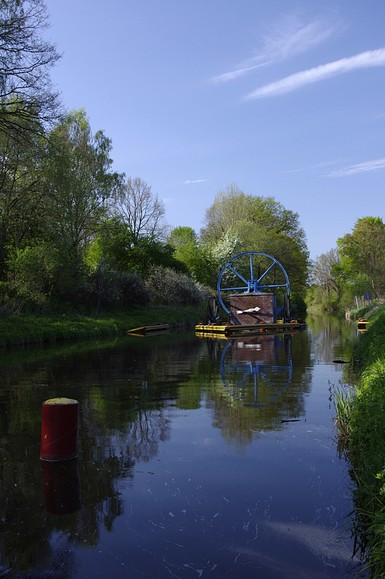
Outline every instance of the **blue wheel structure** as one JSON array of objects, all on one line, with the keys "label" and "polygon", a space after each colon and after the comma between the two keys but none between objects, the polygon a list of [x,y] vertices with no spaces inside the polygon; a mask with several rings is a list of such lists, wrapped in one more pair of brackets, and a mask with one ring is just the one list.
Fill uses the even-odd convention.
[{"label": "blue wheel structure", "polygon": [[256,251],[240,252],[230,259],[222,268],[219,274],[217,282],[217,290],[218,300],[225,313],[230,314],[230,310],[224,301],[226,294],[235,293],[244,293],[249,294],[269,291],[273,292],[276,297],[280,294],[282,304],[275,306],[275,314],[276,318],[283,310],[285,320],[290,318],[289,302],[290,294],[290,282],[286,271],[280,262],[275,258],[267,253]]}]

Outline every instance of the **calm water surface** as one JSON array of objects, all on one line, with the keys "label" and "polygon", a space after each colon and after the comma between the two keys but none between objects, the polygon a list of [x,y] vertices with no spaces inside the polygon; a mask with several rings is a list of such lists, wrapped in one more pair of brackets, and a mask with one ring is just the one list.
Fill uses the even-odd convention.
[{"label": "calm water surface", "polygon": [[[0,576],[14,578],[237,578],[307,578],[366,577],[353,553],[355,540],[351,537],[352,485],[345,459],[338,454],[334,421],[333,388],[344,382],[344,365],[332,361],[349,357],[355,329],[347,324],[313,322],[298,335],[261,336],[246,340],[223,341],[194,336],[193,332],[141,338],[132,336],[112,343],[65,346],[61,350],[35,349],[3,352],[0,357],[1,466],[0,491]],[[56,465],[40,461],[41,402],[59,395],[79,400],[80,416],[79,458]]]}]

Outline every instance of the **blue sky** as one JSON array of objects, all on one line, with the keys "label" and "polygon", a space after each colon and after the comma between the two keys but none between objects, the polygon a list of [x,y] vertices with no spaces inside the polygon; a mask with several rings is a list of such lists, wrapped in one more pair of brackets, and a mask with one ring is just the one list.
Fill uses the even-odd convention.
[{"label": "blue sky", "polygon": [[358,218],[369,216],[385,218],[384,204],[385,158],[385,0],[298,0],[108,0],[46,0],[50,27],[46,34],[63,56],[51,75],[67,109],[86,109],[94,133],[100,129],[112,140],[114,168],[129,176],[142,178],[165,204],[167,222],[172,226],[191,226],[198,232],[204,223],[205,212],[211,205],[217,193],[235,183],[244,193],[266,197],[272,196],[286,208],[298,213],[312,259],[335,247],[337,238],[351,232]]}]

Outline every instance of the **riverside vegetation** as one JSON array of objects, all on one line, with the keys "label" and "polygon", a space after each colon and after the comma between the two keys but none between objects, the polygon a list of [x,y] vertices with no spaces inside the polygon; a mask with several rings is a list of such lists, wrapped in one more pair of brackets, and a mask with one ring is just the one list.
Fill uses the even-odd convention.
[{"label": "riverside vegetation", "polygon": [[[385,409],[385,305],[375,309],[372,314],[368,313],[367,318],[370,322],[368,329],[360,338],[354,350],[351,371],[358,377],[356,385],[352,388],[340,387],[335,395],[335,401],[337,413],[337,424],[339,428],[341,444],[351,466],[351,475],[355,482],[354,499],[356,516],[355,521],[355,531],[362,555],[368,562],[372,578],[385,577],[385,423],[384,419]],[[350,376],[347,380],[351,383],[355,379]]]},{"label": "riverside vegetation", "polygon": [[149,325],[157,323],[169,323],[171,327],[184,328],[192,327],[196,323],[202,320],[204,309],[198,305],[181,307],[137,307],[129,312],[105,314],[100,316],[87,316],[75,314],[65,314],[54,316],[40,316],[32,315],[12,316],[0,320],[0,347],[19,346],[40,343],[54,343],[85,339],[101,338],[126,334],[127,330],[144,325]]}]

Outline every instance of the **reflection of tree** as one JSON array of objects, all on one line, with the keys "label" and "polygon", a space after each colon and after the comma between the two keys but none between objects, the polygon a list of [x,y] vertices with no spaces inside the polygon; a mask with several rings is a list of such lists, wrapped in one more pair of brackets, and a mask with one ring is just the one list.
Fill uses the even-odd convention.
[{"label": "reflection of tree", "polygon": [[129,453],[134,459],[148,462],[152,458],[157,455],[160,441],[165,442],[169,437],[170,421],[164,415],[164,411],[160,409],[155,412],[150,412],[142,410],[138,411],[136,420],[131,423],[127,439],[127,449]]},{"label": "reflection of tree", "polygon": [[[307,388],[306,373],[311,365],[307,335],[293,336],[291,352],[293,363],[291,385],[279,392],[272,402],[260,407],[255,406],[253,381],[244,383],[235,396],[224,385],[218,371],[218,355],[213,361],[208,357],[206,343],[193,337],[160,336],[143,340],[128,339],[112,347],[67,353],[51,359],[22,363],[22,351],[19,363],[2,369],[0,376],[0,408],[3,418],[0,424],[0,524],[1,572],[9,570],[25,576],[48,576],[55,577],[55,569],[60,569],[60,577],[71,577],[73,569],[72,545],[92,546],[97,544],[102,530],[112,531],[116,520],[123,512],[122,486],[131,484],[135,471],[135,463],[149,461],[155,457],[162,442],[167,441],[170,435],[169,407],[194,409],[200,407],[203,398],[213,412],[215,425],[228,440],[244,446],[258,430],[280,427],[282,418],[300,416],[303,410],[303,396]],[[78,467],[81,508],[74,512],[60,515],[47,513],[43,491],[43,476],[39,457],[41,402],[59,395],[78,399],[80,411],[80,437]],[[278,348],[278,356],[271,361],[278,367],[287,363],[285,348]],[[272,388],[261,380],[259,394],[267,401]],[[219,356],[223,346],[215,348]]]},{"label": "reflection of tree", "polygon": [[307,318],[308,330],[312,337],[314,354],[316,358],[321,359],[327,363],[331,363],[335,358],[339,358],[347,360],[351,360],[353,345],[356,339],[355,332],[355,327],[350,321],[336,317],[330,316],[311,317]]},{"label": "reflection of tree", "polygon": [[[133,347],[129,348],[126,340],[113,348],[97,349],[91,352],[79,351],[77,355],[70,354],[43,361],[40,353],[39,362],[24,365],[20,362],[8,367],[3,366],[0,378],[0,408],[3,417],[0,426],[0,575],[15,572],[20,576],[30,577],[32,568],[34,577],[46,576],[70,577],[73,564],[71,544],[77,543],[83,546],[98,544],[101,528],[111,532],[116,518],[122,515],[124,503],[121,497],[121,483],[133,479],[135,462],[151,460],[158,452],[159,443],[168,440],[170,426],[165,409],[176,396],[175,385],[187,380],[201,345],[173,339],[169,345],[158,338],[154,343],[130,342]],[[59,394],[78,399],[80,408],[79,475],[81,508],[75,512],[60,515],[47,512],[43,490],[43,475],[39,455],[42,401]]]}]

